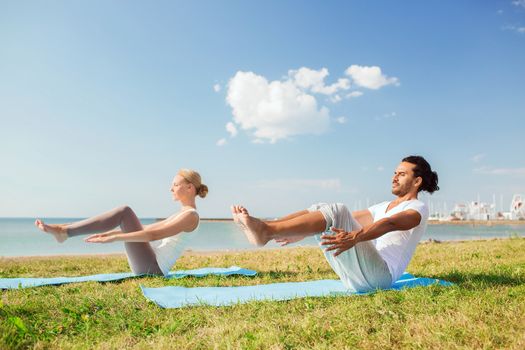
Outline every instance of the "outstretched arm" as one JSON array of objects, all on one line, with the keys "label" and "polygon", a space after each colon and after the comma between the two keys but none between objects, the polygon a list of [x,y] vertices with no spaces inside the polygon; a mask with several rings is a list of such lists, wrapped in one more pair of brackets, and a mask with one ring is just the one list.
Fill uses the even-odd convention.
[{"label": "outstretched arm", "polygon": [[92,235],[85,239],[86,242],[95,243],[107,243],[116,241],[133,242],[147,242],[157,240],[178,234],[181,232],[188,232],[192,231],[197,227],[199,219],[197,214],[192,211],[191,212],[185,213],[172,220],[166,220],[162,222],[162,226],[158,223],[143,230],[124,233],[120,231],[109,231],[104,233]]},{"label": "outstretched arm", "polygon": [[326,250],[328,251],[335,250],[334,257],[351,248],[360,242],[372,240],[377,238],[389,232],[401,230],[409,230],[419,225],[421,221],[421,215],[416,211],[410,209],[380,220],[357,230],[349,232],[336,228],[331,229],[337,234],[333,235],[322,235],[323,242],[320,244],[329,246]]}]

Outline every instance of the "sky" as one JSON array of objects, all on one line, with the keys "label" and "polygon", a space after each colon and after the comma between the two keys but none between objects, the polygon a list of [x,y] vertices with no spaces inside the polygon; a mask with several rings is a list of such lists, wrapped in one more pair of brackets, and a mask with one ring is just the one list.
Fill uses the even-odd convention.
[{"label": "sky", "polygon": [[141,217],[166,217],[179,209],[169,193],[172,178],[181,167],[198,170],[209,189],[208,197],[197,202],[201,217],[228,217],[230,204],[244,204],[254,216],[275,217],[302,209],[316,202],[345,202],[351,210],[394,198],[390,192],[392,172],[403,157],[414,154],[424,156],[439,174],[440,192],[420,197],[437,208],[451,210],[455,203],[480,199],[508,210],[513,193],[525,194],[525,0],[486,1],[214,1],[48,1],[0,0],[0,217],[87,217],[126,203]]}]

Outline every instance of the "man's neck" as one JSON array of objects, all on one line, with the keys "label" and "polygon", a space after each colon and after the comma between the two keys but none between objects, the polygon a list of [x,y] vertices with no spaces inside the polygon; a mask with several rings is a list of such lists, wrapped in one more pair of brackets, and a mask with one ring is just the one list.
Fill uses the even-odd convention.
[{"label": "man's neck", "polygon": [[411,192],[404,195],[399,196],[392,202],[399,203],[410,200],[418,199],[417,194],[418,193],[411,193]]},{"label": "man's neck", "polygon": [[401,203],[405,201],[414,200],[412,199],[417,199],[417,193],[407,193],[407,194],[400,196],[399,196],[388,204],[387,208],[387,212],[395,207]]}]

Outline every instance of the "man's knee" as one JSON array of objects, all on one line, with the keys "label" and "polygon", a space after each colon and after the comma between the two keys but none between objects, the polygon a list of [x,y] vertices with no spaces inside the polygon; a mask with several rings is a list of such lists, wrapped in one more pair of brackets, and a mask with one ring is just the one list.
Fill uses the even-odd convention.
[{"label": "man's knee", "polygon": [[347,230],[351,229],[352,217],[350,212],[345,204],[341,203],[333,203],[329,205],[329,209],[330,215],[332,219],[332,225],[338,228]]}]

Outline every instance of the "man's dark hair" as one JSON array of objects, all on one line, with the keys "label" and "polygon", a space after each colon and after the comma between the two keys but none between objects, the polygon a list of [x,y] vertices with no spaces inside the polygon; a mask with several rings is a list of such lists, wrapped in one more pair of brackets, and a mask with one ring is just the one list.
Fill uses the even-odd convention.
[{"label": "man's dark hair", "polygon": [[439,190],[438,181],[438,176],[436,172],[432,170],[430,165],[423,157],[419,156],[408,156],[401,161],[410,163],[415,165],[413,171],[415,177],[422,177],[422,183],[419,188],[417,192],[424,191],[431,193]]}]

